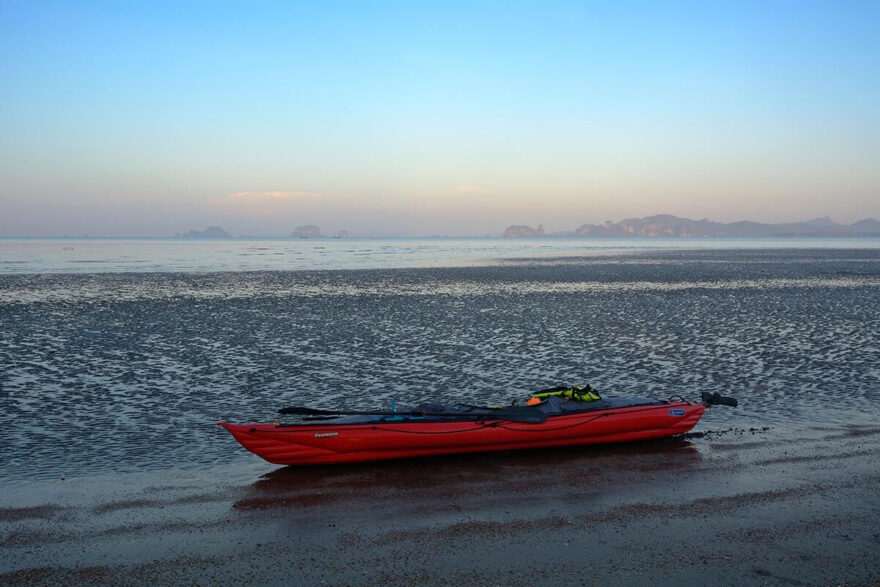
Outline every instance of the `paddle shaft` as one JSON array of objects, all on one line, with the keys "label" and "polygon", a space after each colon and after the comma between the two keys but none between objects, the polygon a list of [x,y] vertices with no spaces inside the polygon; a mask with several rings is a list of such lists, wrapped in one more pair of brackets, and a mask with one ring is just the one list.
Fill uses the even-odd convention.
[{"label": "paddle shaft", "polygon": [[443,417],[456,418],[504,420],[539,423],[546,420],[546,414],[538,410],[523,407],[492,410],[485,413],[461,413],[414,411],[398,411],[394,412],[380,411],[366,411],[346,410],[332,411],[303,407],[293,406],[278,410],[278,413],[288,415],[293,414],[298,415],[319,416],[354,415],[389,416]]}]

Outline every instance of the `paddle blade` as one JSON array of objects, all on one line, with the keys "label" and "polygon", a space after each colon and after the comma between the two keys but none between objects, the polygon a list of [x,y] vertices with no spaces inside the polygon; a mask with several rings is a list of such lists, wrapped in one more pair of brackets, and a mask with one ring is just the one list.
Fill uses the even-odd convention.
[{"label": "paddle blade", "polygon": [[334,412],[330,412],[323,410],[297,406],[293,406],[280,409],[276,413],[288,415],[323,415],[334,414]]},{"label": "paddle blade", "polygon": [[702,392],[701,396],[702,402],[709,406],[714,405],[724,405],[737,408],[738,402],[734,397],[722,396],[718,392],[712,393],[706,392]]}]

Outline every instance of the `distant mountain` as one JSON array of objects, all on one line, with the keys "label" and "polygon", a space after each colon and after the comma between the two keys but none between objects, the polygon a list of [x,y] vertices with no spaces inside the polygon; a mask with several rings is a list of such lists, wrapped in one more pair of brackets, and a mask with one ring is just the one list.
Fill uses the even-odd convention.
[{"label": "distant mountain", "polygon": [[223,229],[216,226],[212,226],[203,231],[191,230],[184,234],[179,233],[175,235],[175,238],[202,239],[229,239],[233,237]]},{"label": "distant mountain", "polygon": [[575,236],[592,237],[694,237],[719,236],[723,231],[723,225],[706,219],[698,221],[680,218],[672,215],[657,215],[640,219],[626,219],[618,223],[607,221],[603,225],[585,224],[575,230]]},{"label": "distant mountain", "polygon": [[516,238],[531,237],[541,237],[545,236],[544,230],[542,225],[540,225],[536,228],[524,225],[512,225],[505,230],[503,237],[509,238],[512,237]]},{"label": "distant mountain", "polygon": [[290,237],[294,238],[322,237],[319,227],[314,225],[305,225],[297,227],[292,233]]},{"label": "distant mountain", "polygon": [[873,219],[862,219],[848,226],[847,229],[851,236],[875,236],[880,234],[880,221]]},{"label": "distant mountain", "polygon": [[[798,223],[768,224],[749,221],[743,221],[725,224],[706,219],[694,220],[665,214],[641,218],[626,219],[619,222],[607,221],[602,224],[584,224],[573,232],[575,236],[595,238],[612,237],[633,237],[648,238],[669,237],[692,238],[724,238],[805,237],[880,237],[880,222],[873,219],[864,219],[847,226],[833,221],[828,216]],[[539,227],[540,232],[527,226],[513,225],[506,230],[503,236],[510,237],[544,236],[543,229]],[[562,235],[568,233],[555,233],[549,236]]]}]

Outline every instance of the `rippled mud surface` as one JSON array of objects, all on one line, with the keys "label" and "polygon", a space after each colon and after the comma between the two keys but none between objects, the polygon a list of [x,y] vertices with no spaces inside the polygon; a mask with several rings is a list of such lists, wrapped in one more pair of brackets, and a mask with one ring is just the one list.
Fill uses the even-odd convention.
[{"label": "rippled mud surface", "polygon": [[607,395],[698,396],[702,390],[738,397],[740,408],[711,410],[696,429],[771,427],[776,431],[820,425],[866,425],[877,421],[880,392],[880,252],[873,250],[802,251],[706,251],[645,254],[604,258],[547,260],[465,268],[310,272],[164,273],[9,275],[0,277],[0,447],[3,482],[185,467],[208,470],[213,464],[254,460],[214,422],[272,420],[277,408],[298,403],[315,407],[383,408],[393,399],[406,406],[427,400],[504,403],[551,384],[589,382]]}]

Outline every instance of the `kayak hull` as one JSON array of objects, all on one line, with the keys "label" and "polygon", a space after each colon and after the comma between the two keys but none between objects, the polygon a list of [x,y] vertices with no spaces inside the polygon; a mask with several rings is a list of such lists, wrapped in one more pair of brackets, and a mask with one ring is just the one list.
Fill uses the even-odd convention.
[{"label": "kayak hull", "polygon": [[540,424],[491,419],[472,421],[421,421],[417,420],[385,421],[351,424],[308,424],[288,425],[273,423],[241,424],[219,423],[245,448],[272,463],[284,465],[310,465],[364,462],[463,453],[625,442],[668,437],[685,433],[694,427],[705,410],[705,404],[676,401],[661,404],[552,415]]}]

